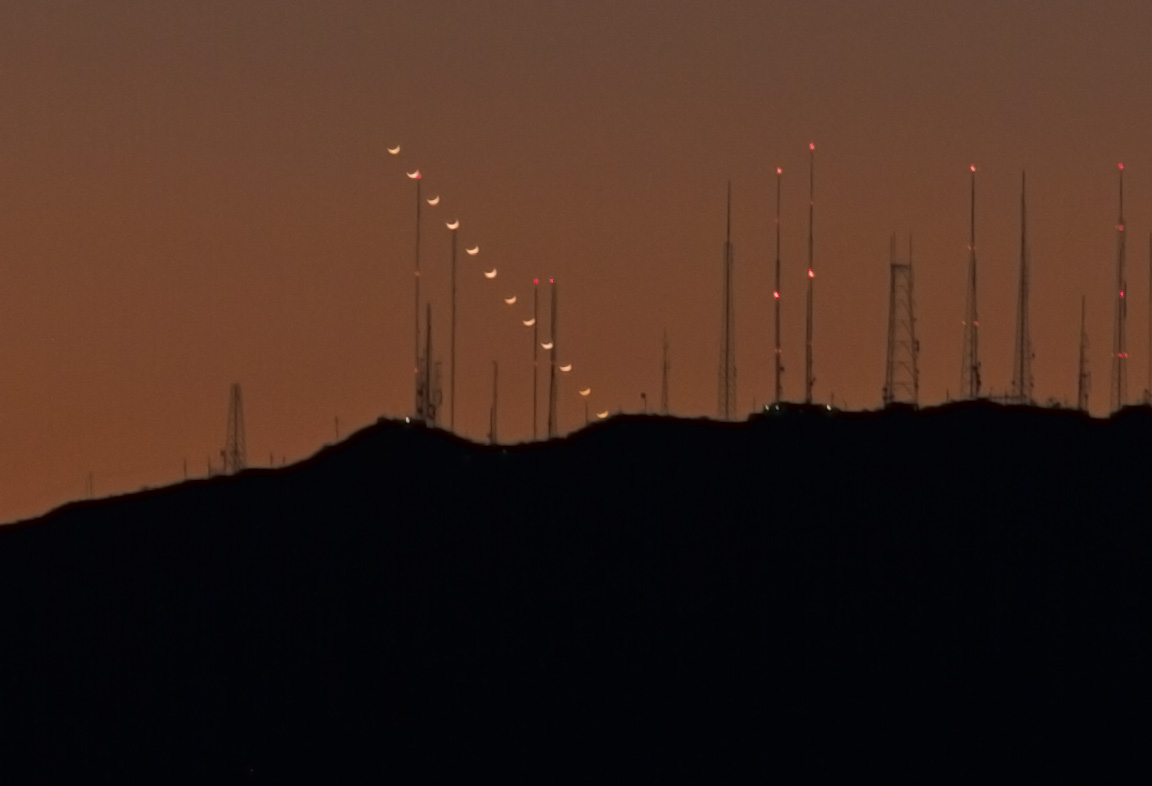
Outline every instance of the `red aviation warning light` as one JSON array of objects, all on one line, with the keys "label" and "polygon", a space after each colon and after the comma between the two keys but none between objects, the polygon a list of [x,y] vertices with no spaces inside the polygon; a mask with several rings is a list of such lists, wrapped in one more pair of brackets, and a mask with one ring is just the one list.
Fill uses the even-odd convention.
[{"label": "red aviation warning light", "polygon": [[539,285],[539,280],[538,278],[534,278],[533,280],[533,284],[535,285]]},{"label": "red aviation warning light", "polygon": [[976,172],[976,168],[974,164],[971,164],[970,166],[970,170],[973,174],[974,173]]},{"label": "red aviation warning light", "polygon": [[812,279],[814,278],[814,271],[810,268],[807,272],[809,278]]},{"label": "red aviation warning light", "polygon": [[782,168],[778,167],[777,167],[776,171],[777,175],[782,175]]},{"label": "red aviation warning light", "polygon": [[774,299],[779,300],[780,298],[780,292],[778,291],[774,291],[773,294]]},{"label": "red aviation warning light", "polygon": [[810,142],[809,145],[809,150],[813,152],[816,148],[816,147],[814,142]]}]

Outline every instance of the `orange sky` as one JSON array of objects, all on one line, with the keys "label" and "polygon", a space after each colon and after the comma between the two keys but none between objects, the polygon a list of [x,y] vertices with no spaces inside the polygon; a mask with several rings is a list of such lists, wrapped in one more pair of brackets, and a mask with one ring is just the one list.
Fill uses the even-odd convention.
[{"label": "orange sky", "polygon": [[0,15],[0,521],[35,514],[82,494],[90,471],[98,495],[167,483],[219,463],[230,382],[244,385],[250,463],[301,459],[334,438],[334,417],[344,432],[412,409],[412,167],[443,203],[427,212],[423,289],[434,308],[437,355],[447,346],[447,218],[461,219],[461,241],[483,250],[460,261],[457,431],[478,439],[487,435],[491,360],[501,362],[501,436],[514,441],[530,433],[530,278],[555,276],[561,285],[561,356],[575,365],[560,395],[564,431],[584,420],[577,388],[590,385],[592,410],[634,410],[659,400],[661,331],[670,334],[672,411],[691,416],[716,412],[725,180],[733,180],[739,404],[744,411],[771,397],[770,278],[775,167],[784,167],[784,337],[786,398],[802,397],[807,143],[817,141],[815,397],[862,409],[879,405],[884,367],[889,232],[915,233],[922,404],[958,390],[967,234],[968,164],[980,167],[977,218],[984,387],[1002,393],[1010,382],[1019,235],[1019,171],[1028,169],[1036,397],[1069,402],[1075,398],[1080,296],[1087,295],[1095,414],[1107,410],[1115,276],[1116,162],[1125,162],[1129,276],[1130,396],[1137,399],[1148,384],[1148,238],[1152,223],[1152,51],[1144,40],[1152,15],[1147,2],[690,2],[686,1],[218,2],[8,0]]}]

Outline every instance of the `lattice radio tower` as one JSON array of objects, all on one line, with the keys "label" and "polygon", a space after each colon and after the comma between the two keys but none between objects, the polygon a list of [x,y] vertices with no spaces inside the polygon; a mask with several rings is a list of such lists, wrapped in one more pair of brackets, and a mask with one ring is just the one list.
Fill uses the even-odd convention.
[{"label": "lattice radio tower", "polygon": [[1119,178],[1119,215],[1117,227],[1117,271],[1116,288],[1117,294],[1115,312],[1114,345],[1111,382],[1111,408],[1114,412],[1124,406],[1127,398],[1127,362],[1128,354],[1126,348],[1126,281],[1125,268],[1126,254],[1125,227],[1123,209],[1123,166],[1121,162],[1118,166]]},{"label": "lattice radio tower", "polygon": [[971,165],[970,237],[967,294],[965,313],[963,322],[964,334],[962,353],[961,396],[970,399],[978,398],[980,394],[980,364],[978,350],[978,332],[979,322],[977,304],[977,263],[975,237],[975,165]]},{"label": "lattice radio tower", "polygon": [[734,250],[731,241],[731,184],[729,180],[727,188],[727,204],[726,237],[723,248],[723,319],[719,377],[719,415],[722,420],[729,420],[734,415],[737,403],[736,392],[735,331],[733,276]]},{"label": "lattice radio tower", "polygon": [[231,387],[227,420],[225,446],[222,452],[224,474],[231,474],[241,471],[246,468],[246,437],[241,386],[237,383],[233,383]]},{"label": "lattice radio tower", "polygon": [[1011,390],[1010,398],[1014,403],[1028,405],[1033,404],[1033,379],[1031,363],[1034,356],[1030,336],[1029,298],[1030,276],[1030,251],[1027,244],[1026,227],[1026,204],[1025,173],[1022,172],[1021,189],[1021,228],[1020,273],[1018,295],[1017,318]]},{"label": "lattice radio tower", "polygon": [[1089,341],[1086,326],[1086,299],[1082,296],[1080,344],[1079,351],[1078,386],[1077,407],[1080,411],[1087,412],[1089,407],[1089,398],[1091,383],[1091,378],[1088,360]]},{"label": "lattice radio tower", "polygon": [[916,338],[914,304],[914,280],[912,262],[912,240],[909,236],[909,255],[906,262],[898,261],[896,255],[896,237],[893,233],[890,243],[890,302],[886,372],[883,399],[885,406],[895,403],[918,405],[918,342]]}]

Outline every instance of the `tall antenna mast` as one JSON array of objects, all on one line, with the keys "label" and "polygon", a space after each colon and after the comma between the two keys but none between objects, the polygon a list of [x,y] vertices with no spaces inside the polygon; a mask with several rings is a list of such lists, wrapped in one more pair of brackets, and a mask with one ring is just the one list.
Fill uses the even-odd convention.
[{"label": "tall antenna mast", "polygon": [[781,190],[782,168],[776,167],[776,207],[775,222],[776,240],[774,300],[775,338],[774,360],[775,374],[774,403],[779,404],[782,400],[782,372],[783,374],[781,339],[781,313],[780,308],[781,290]]},{"label": "tall antenna mast", "polygon": [[421,416],[420,367],[420,340],[421,336],[419,320],[420,290],[421,235],[422,176],[418,170],[410,176],[416,181],[415,249],[414,308],[414,374],[416,378],[416,403],[417,415]]},{"label": "tall antenna mast", "polygon": [[551,289],[550,334],[550,365],[548,421],[547,426],[549,439],[557,436],[558,427],[557,414],[557,391],[556,378],[558,350],[557,337],[558,289],[554,278],[549,278]]},{"label": "tall antenna mast", "polygon": [[223,473],[228,474],[239,472],[246,468],[246,438],[242,396],[241,388],[239,383],[233,383],[231,387],[229,403],[225,445],[223,452]]},{"label": "tall antenna mast", "polygon": [[1077,408],[1084,413],[1088,411],[1090,387],[1091,381],[1088,363],[1088,352],[1089,342],[1086,327],[1086,299],[1082,295],[1082,306],[1078,380]]},{"label": "tall antenna mast", "polygon": [[912,266],[912,240],[909,236],[909,257],[907,262],[900,262],[896,255],[896,237],[894,232],[890,242],[890,282],[888,343],[885,382],[882,398],[886,407],[894,403],[918,405],[918,345],[915,332],[914,299],[914,282]]},{"label": "tall antenna mast", "polygon": [[1123,209],[1123,174],[1124,166],[1121,162],[1118,166],[1119,178],[1119,217],[1117,227],[1117,294],[1115,313],[1114,346],[1111,386],[1111,410],[1116,411],[1124,406],[1127,398],[1127,362],[1128,354],[1126,348],[1126,281],[1125,276],[1126,244],[1124,231],[1125,227]]},{"label": "tall antenna mast", "polygon": [[489,436],[490,443],[495,444],[498,440],[498,365],[497,361],[493,361],[493,373],[492,402],[490,411]]},{"label": "tall antenna mast", "polygon": [[666,416],[669,412],[669,366],[667,330],[666,327],[663,332],[663,347],[662,370],[661,397],[661,412]]},{"label": "tall antenna mast", "polygon": [[1013,402],[1026,405],[1032,404],[1033,377],[1031,368],[1032,352],[1029,324],[1029,267],[1030,261],[1026,235],[1026,206],[1025,173],[1022,171],[1021,188],[1021,228],[1020,273],[1018,296],[1017,317],[1011,395]]},{"label": "tall antenna mast", "polygon": [[805,391],[805,403],[812,404],[812,389],[814,384],[812,343],[813,337],[813,305],[814,273],[814,243],[813,234],[814,212],[814,163],[815,143],[811,142],[809,146],[810,156],[810,190],[809,213],[808,250],[808,280],[806,330]]},{"label": "tall antenna mast", "polygon": [[539,341],[538,298],[538,292],[539,278],[533,278],[533,369],[532,436],[533,440],[537,440],[538,412],[538,363]]},{"label": "tall antenna mast", "polygon": [[962,356],[961,396],[970,399],[978,398],[980,394],[980,364],[978,350],[978,332],[979,322],[977,304],[977,263],[975,237],[975,165],[970,165],[971,179],[970,235],[967,298],[964,321],[964,336]]},{"label": "tall antenna mast", "polygon": [[1152,231],[1149,235],[1149,304],[1148,321],[1149,345],[1148,383],[1145,393],[1145,404],[1152,405]]},{"label": "tall antenna mast", "polygon": [[[456,394],[456,312],[457,278],[457,242],[458,234],[450,223],[449,226],[452,232],[451,257],[451,303],[450,326],[450,390],[449,428],[454,431],[454,414]],[[458,223],[454,226],[458,227]]]},{"label": "tall antenna mast", "polygon": [[727,420],[731,418],[736,407],[736,380],[734,336],[733,265],[734,257],[731,236],[731,181],[727,186],[726,236],[723,251],[723,318],[720,377],[719,412],[721,419]]}]

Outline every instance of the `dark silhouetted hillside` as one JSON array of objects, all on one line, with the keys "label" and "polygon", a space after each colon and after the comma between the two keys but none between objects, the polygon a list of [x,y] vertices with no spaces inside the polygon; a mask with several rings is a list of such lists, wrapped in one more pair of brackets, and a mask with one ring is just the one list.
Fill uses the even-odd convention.
[{"label": "dark silhouetted hillside", "polygon": [[1021,780],[1082,782],[1080,766],[1106,770],[1147,747],[1152,641],[1150,499],[1152,413],[1134,409],[1106,422],[1063,411],[958,405],[916,413],[776,413],[740,425],[634,416],[605,422],[560,442],[503,449],[472,445],[442,433],[384,421],[300,464],[63,508],[39,520],[0,529],[0,769],[82,784],[105,774],[124,782],[624,783],[813,781],[871,776],[928,783]]}]

